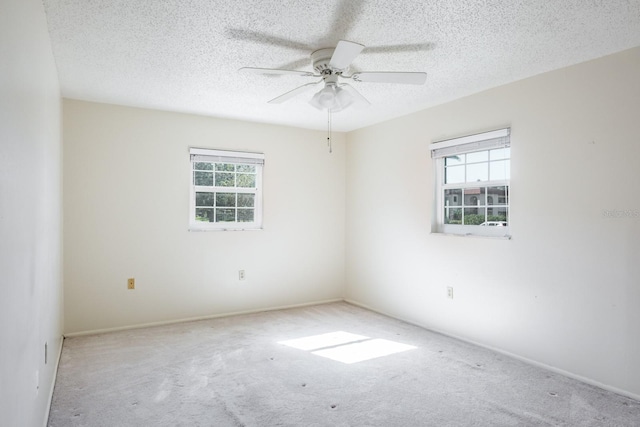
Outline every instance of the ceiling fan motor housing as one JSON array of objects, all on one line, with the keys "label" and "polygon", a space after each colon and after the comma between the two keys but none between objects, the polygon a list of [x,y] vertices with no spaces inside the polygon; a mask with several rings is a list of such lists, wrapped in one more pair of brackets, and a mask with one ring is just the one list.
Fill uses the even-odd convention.
[{"label": "ceiling fan motor housing", "polygon": [[331,66],[330,63],[333,54],[336,48],[324,48],[314,51],[311,55],[312,63],[315,71],[320,74],[327,74],[342,73],[347,71],[348,67],[343,69],[337,69]]}]

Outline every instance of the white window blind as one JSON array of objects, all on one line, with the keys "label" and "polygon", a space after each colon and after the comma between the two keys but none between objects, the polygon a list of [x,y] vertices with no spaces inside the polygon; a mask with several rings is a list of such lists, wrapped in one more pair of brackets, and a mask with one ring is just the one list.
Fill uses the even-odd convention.
[{"label": "white window blind", "polygon": [[510,146],[510,128],[506,128],[498,130],[472,135],[432,143],[430,147],[431,151],[431,157],[435,159],[450,156],[454,156],[459,154],[501,148]]},{"label": "white window blind", "polygon": [[245,152],[225,151],[194,148],[190,148],[190,157],[192,162],[232,163],[249,164],[264,164],[264,154],[260,153]]}]

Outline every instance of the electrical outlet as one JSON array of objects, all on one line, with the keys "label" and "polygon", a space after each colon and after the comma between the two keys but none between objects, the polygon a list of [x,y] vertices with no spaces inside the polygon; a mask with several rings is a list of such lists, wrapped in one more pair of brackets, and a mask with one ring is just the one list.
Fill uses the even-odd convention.
[{"label": "electrical outlet", "polygon": [[239,270],[239,274],[238,275],[240,281],[245,280],[245,270]]},{"label": "electrical outlet", "polygon": [[449,299],[453,299],[454,297],[453,291],[453,287],[449,287],[451,286],[447,287],[447,296]]},{"label": "electrical outlet", "polygon": [[129,278],[127,283],[129,291],[130,290],[134,290],[135,288],[135,279],[133,278]]}]

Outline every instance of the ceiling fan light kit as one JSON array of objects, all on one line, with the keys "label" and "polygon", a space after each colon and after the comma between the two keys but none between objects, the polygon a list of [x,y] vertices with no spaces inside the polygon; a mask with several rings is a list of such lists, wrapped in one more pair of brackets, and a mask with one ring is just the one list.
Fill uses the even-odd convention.
[{"label": "ceiling fan light kit", "polygon": [[338,86],[337,81],[337,75],[333,74],[334,75],[327,75],[324,80],[326,86],[314,95],[309,102],[312,106],[322,111],[330,111],[334,113],[341,111],[354,103],[354,97],[347,91]]}]

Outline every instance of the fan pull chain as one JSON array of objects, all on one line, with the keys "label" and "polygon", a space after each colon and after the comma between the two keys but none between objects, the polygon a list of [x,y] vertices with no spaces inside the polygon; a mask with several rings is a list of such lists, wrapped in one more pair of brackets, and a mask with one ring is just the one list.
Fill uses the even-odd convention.
[{"label": "fan pull chain", "polygon": [[327,142],[329,149],[329,153],[332,153],[332,143],[331,138],[332,128],[331,113],[331,109],[328,109],[328,127]]}]

